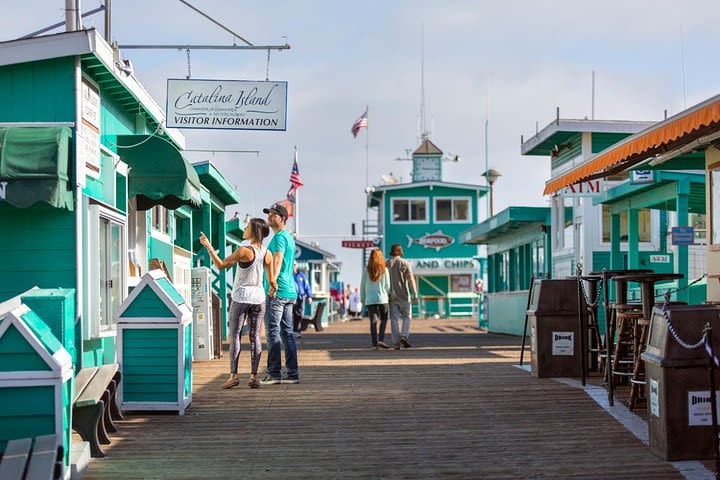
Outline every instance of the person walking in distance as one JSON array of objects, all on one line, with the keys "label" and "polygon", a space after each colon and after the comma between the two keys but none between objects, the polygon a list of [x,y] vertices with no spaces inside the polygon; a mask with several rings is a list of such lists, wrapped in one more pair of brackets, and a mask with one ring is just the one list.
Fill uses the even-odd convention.
[{"label": "person walking in distance", "polygon": [[[367,308],[370,325],[371,340],[374,349],[390,347],[384,341],[385,332],[388,318],[388,307],[390,284],[390,279],[388,271],[385,264],[385,260],[380,249],[373,249],[370,254],[367,265],[363,272],[360,289],[360,300]],[[379,336],[377,325],[378,321],[380,321]]]},{"label": "person walking in distance", "polygon": [[248,240],[250,245],[240,247],[224,260],[219,258],[207,237],[201,231],[200,242],[207,250],[215,266],[222,270],[238,264],[231,294],[231,304],[229,312],[230,334],[230,376],[221,387],[227,389],[238,385],[238,363],[241,347],[241,338],[243,326],[247,320],[251,345],[251,373],[248,385],[251,389],[260,387],[257,375],[262,350],[261,333],[261,321],[264,316],[266,295],[263,286],[263,269],[270,286],[269,294],[273,296],[277,287],[273,274],[272,257],[262,243],[269,233],[269,226],[263,219],[252,218],[243,232],[243,239]]},{"label": "person walking in distance", "polygon": [[305,302],[312,304],[312,292],[307,277],[298,267],[297,261],[294,261],[293,274],[295,288],[297,295],[297,299],[293,307],[293,330],[298,337],[301,337],[301,323],[304,310]]},{"label": "person walking in distance", "polygon": [[[392,244],[390,253],[390,257],[387,262],[390,278],[389,313],[394,344],[394,349],[411,348],[409,341],[411,318],[410,290],[412,290],[412,301],[417,301],[418,293],[415,279],[410,262],[402,257],[403,251],[401,244]],[[399,327],[399,318],[402,318],[402,331]]]},{"label": "person walking in distance", "polygon": [[[268,223],[274,234],[267,250],[272,254],[273,273],[277,282],[277,290],[274,296],[268,296],[266,306],[265,319],[267,346],[268,350],[267,373],[261,382],[265,385],[284,383],[299,384],[298,358],[297,347],[293,330],[293,315],[292,310],[297,298],[293,276],[293,266],[295,258],[296,246],[292,235],[284,228],[289,214],[285,207],[279,204],[274,204],[262,211],[267,214]],[[282,375],[281,348],[281,341],[285,345],[285,371]]]}]

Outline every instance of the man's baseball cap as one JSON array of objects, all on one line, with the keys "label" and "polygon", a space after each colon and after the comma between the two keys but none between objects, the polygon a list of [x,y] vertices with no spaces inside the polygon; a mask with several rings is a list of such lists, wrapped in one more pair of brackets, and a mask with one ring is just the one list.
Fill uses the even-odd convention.
[{"label": "man's baseball cap", "polygon": [[283,205],[279,204],[273,204],[271,207],[263,209],[263,213],[268,214],[272,212],[277,214],[283,217],[283,218],[285,222],[288,218],[288,214],[287,210]]}]

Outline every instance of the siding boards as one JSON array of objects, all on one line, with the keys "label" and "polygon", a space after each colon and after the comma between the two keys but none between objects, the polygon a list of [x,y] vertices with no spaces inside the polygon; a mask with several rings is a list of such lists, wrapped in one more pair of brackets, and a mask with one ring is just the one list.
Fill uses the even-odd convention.
[{"label": "siding boards", "polygon": [[0,217],[2,221],[0,240],[0,301],[16,296],[35,286],[52,287],[75,288],[76,265],[75,260],[75,220],[74,213],[63,209],[56,209],[38,204],[29,208],[19,209],[0,202]]},{"label": "siding boards", "polygon": [[[124,375],[123,398],[124,402],[154,401],[158,402],[167,401],[172,402],[177,400],[177,340],[178,330],[174,328],[164,328],[160,329],[123,329],[123,365]],[[173,344],[172,348],[168,347],[148,346],[149,341],[164,345]]]},{"label": "siding boards", "polygon": [[54,386],[40,386],[38,387],[22,387],[0,388],[0,451],[4,450],[8,440],[17,438],[32,437],[55,433],[54,412]]},{"label": "siding boards", "polygon": [[121,317],[173,317],[175,316],[150,288],[145,288],[125,311]]},{"label": "siding boards", "polygon": [[0,68],[0,122],[70,122],[75,121],[75,99],[74,62],[73,56],[49,60],[24,63]]},{"label": "siding boards", "polygon": [[10,360],[0,363],[0,371],[4,372],[13,371],[50,371],[50,368],[21,334],[14,325],[11,325],[0,339],[0,357]]}]

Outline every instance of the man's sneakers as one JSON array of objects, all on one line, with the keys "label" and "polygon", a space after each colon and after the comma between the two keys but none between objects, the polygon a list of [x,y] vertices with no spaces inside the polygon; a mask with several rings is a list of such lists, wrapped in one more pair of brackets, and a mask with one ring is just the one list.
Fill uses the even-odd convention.
[{"label": "man's sneakers", "polygon": [[400,339],[400,344],[401,344],[403,348],[412,348],[412,345],[410,344],[405,336],[402,336]]},{"label": "man's sneakers", "polygon": [[377,346],[384,349],[388,349],[391,347],[383,341],[378,341]]},{"label": "man's sneakers", "polygon": [[269,374],[264,375],[266,376],[259,382],[263,385],[272,385],[279,384],[281,383],[281,379],[277,378],[274,377]]},{"label": "man's sneakers", "polygon": [[296,384],[300,383],[299,376],[297,375],[289,375],[285,372],[282,376],[281,383],[284,384]]}]

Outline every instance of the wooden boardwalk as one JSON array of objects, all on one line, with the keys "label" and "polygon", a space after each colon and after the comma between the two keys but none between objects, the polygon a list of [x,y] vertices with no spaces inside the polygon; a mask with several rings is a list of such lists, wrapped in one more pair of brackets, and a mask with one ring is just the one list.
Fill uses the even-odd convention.
[{"label": "wooden boardwalk", "polygon": [[[254,391],[243,385],[227,391],[218,389],[226,376],[228,359],[195,363],[193,404],[185,417],[166,414],[133,414],[120,424],[105,458],[91,461],[85,479],[318,478],[412,478],[525,479],[529,478],[644,479],[682,478],[670,463],[661,460],[582,391],[549,379],[537,379],[518,369],[519,338],[480,333],[471,320],[415,320],[411,340],[416,348],[400,351],[370,351],[367,320],[336,324],[320,333],[306,333],[299,341],[302,384],[268,386]],[[247,345],[243,345],[241,366],[246,373],[249,365]]]}]

